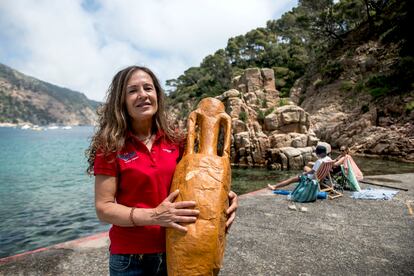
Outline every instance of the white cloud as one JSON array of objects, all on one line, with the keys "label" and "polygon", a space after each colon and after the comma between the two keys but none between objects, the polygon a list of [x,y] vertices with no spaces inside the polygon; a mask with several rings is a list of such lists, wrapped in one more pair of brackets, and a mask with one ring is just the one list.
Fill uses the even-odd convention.
[{"label": "white cloud", "polygon": [[112,0],[103,0],[98,2],[98,10],[86,11],[81,0],[62,0],[58,1],[48,0],[37,1],[21,0],[0,2],[0,38],[8,44],[0,44],[0,61],[25,73],[46,81],[84,92],[90,99],[103,100],[106,89],[116,71],[130,64],[146,65],[155,71],[162,81],[177,77],[190,66],[198,66],[203,57],[225,46],[229,37],[239,35],[259,26],[263,26],[275,14],[280,14],[293,6],[297,2],[292,0],[277,1],[269,0],[229,0],[225,1],[215,0],[196,1],[192,0],[159,0],[155,1],[135,0],[122,1]]}]

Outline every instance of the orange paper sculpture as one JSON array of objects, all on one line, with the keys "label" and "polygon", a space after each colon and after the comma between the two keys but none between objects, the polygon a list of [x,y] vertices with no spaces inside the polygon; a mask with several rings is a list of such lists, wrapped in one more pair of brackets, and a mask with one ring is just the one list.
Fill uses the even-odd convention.
[{"label": "orange paper sculpture", "polygon": [[[187,146],[183,158],[177,165],[171,188],[171,192],[179,188],[180,192],[176,201],[194,200],[200,213],[195,223],[183,224],[188,230],[186,234],[168,227],[166,231],[167,245],[167,264],[169,276],[210,275],[217,275],[220,269],[225,249],[225,224],[227,219],[226,210],[229,206],[228,197],[231,181],[230,153],[231,133],[231,117],[225,113],[223,102],[213,98],[205,98],[199,103],[198,108],[189,115],[188,124]],[[224,134],[223,151],[222,157],[217,154],[220,128],[222,128]],[[194,150],[197,144],[198,150]]]}]

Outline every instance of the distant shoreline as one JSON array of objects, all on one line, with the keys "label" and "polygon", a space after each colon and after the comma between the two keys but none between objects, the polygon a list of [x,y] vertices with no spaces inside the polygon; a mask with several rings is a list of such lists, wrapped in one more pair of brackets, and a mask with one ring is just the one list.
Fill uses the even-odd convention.
[{"label": "distant shoreline", "polygon": [[20,124],[8,123],[0,123],[0,127],[15,127],[20,126]]},{"label": "distant shoreline", "polygon": [[93,127],[95,125],[78,125],[66,124],[68,125],[60,124],[40,125],[36,125],[31,123],[0,123],[0,127],[12,127],[14,128],[18,127],[22,127],[26,125],[32,128],[33,127],[40,127],[44,128],[51,127],[64,127],[68,126],[72,127],[81,126],[89,126]]}]

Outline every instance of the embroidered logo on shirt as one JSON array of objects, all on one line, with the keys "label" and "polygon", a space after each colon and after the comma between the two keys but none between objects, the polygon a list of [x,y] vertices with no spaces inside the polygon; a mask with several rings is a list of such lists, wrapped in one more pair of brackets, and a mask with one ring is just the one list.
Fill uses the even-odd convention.
[{"label": "embroidered logo on shirt", "polygon": [[138,158],[137,154],[135,153],[137,152],[129,152],[131,153],[119,154],[118,153],[117,157],[126,162],[129,162],[134,160]]},{"label": "embroidered logo on shirt", "polygon": [[165,149],[163,148],[162,150],[168,153],[172,153],[175,149]]}]

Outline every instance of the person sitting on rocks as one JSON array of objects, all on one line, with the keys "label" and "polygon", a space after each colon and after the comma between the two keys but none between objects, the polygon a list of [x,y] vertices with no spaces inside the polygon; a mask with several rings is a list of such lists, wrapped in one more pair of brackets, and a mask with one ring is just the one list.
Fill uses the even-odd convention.
[{"label": "person sitting on rocks", "polygon": [[363,179],[363,175],[361,171],[355,162],[350,154],[350,152],[349,148],[345,146],[341,146],[340,149],[340,155],[337,156],[334,160],[335,162],[333,166],[333,172],[336,173],[340,172],[341,170],[340,166],[342,165],[344,168],[346,173],[348,171],[348,167],[351,166],[354,174],[357,180],[361,180]]},{"label": "person sitting on rocks", "polygon": [[[304,173],[301,174],[306,176],[311,179],[314,179],[314,175],[315,173],[323,162],[328,162],[333,160],[328,156],[327,155],[327,150],[324,146],[318,145],[315,150],[316,156],[317,154],[318,159],[313,166],[312,169],[308,170],[306,166],[304,169]],[[293,177],[282,181],[274,185],[268,184],[268,188],[272,190],[274,190],[279,189],[292,183],[299,182],[300,176],[300,175]]]}]

